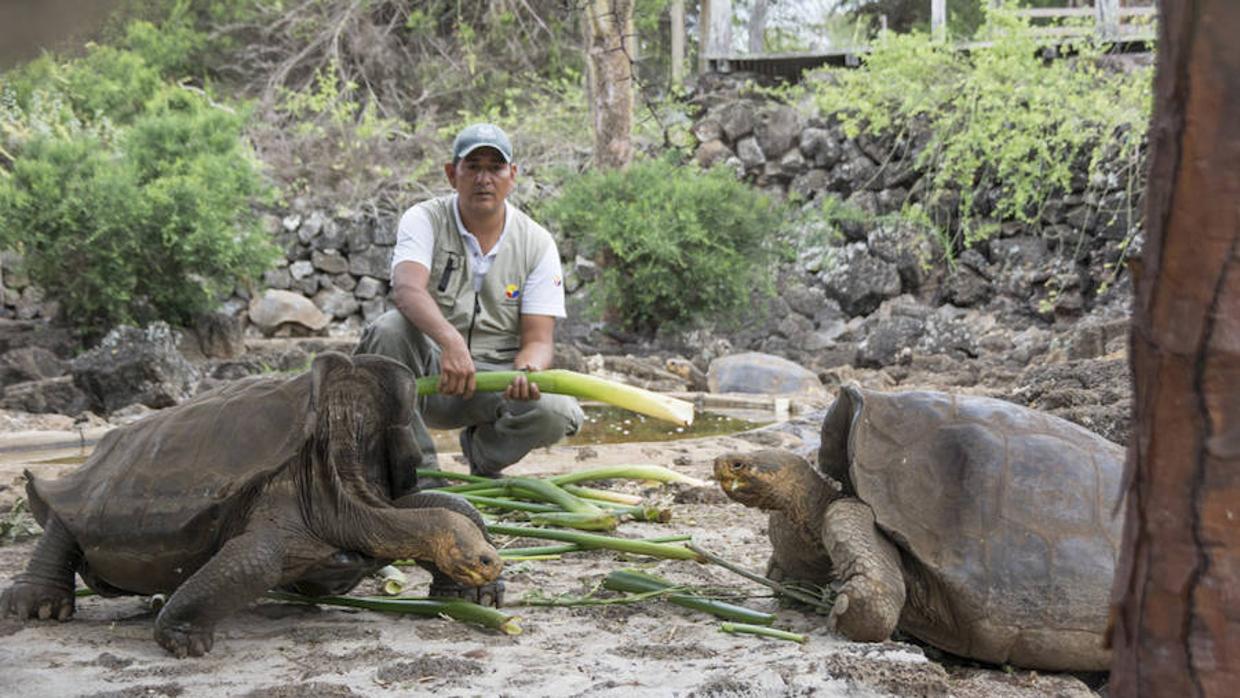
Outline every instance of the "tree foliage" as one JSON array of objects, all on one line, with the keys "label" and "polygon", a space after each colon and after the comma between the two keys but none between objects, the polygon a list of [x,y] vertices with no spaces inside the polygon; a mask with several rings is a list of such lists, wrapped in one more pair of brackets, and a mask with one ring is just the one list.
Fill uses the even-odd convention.
[{"label": "tree foliage", "polygon": [[650,334],[662,323],[681,324],[747,308],[754,289],[770,289],[769,269],[780,221],[777,206],[764,195],[738,181],[729,170],[718,168],[703,172],[694,167],[679,166],[664,160],[651,159],[634,162],[625,171],[592,171],[567,182],[561,194],[538,212],[565,236],[576,240],[582,253],[597,258],[607,255],[610,264],[603,267],[595,301],[599,307],[617,309],[620,323],[630,330]]},{"label": "tree foliage", "polygon": [[183,324],[232,290],[238,280],[259,275],[274,259],[275,249],[259,228],[255,205],[267,191],[257,163],[241,135],[247,114],[215,103],[207,93],[167,82],[159,70],[178,64],[175,34],[161,35],[142,22],[132,26],[133,48],[97,47],[80,59],[63,62],[50,55],[6,76],[0,96],[0,133],[5,165],[0,172],[0,243],[23,252],[29,277],[61,305],[64,318],[88,335],[98,334],[118,323],[144,323],[158,318]]}]

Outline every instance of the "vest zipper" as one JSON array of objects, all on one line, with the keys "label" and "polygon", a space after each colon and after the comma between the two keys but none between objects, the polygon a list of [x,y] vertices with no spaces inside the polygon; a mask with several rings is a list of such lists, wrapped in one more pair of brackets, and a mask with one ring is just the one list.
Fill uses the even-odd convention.
[{"label": "vest zipper", "polygon": [[476,292],[474,302],[474,307],[467,335],[467,348],[469,348],[472,354],[472,332],[473,332],[476,320],[481,309],[479,299]]}]

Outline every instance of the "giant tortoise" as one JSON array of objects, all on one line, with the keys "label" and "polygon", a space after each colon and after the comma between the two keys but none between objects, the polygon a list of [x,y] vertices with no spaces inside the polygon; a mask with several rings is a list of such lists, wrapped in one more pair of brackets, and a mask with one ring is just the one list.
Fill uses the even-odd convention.
[{"label": "giant tortoise", "polygon": [[242,380],[108,433],[81,468],[52,482],[27,475],[30,506],[45,531],[25,570],[0,597],[0,614],[66,620],[74,613],[75,572],[100,595],[170,593],[154,624],[156,641],[178,656],[200,655],[212,649],[214,624],[271,588],[286,587],[312,594],[341,593],[394,558],[426,560],[441,584],[486,588],[498,578],[502,562],[486,536],[480,516],[465,501],[447,494],[413,492],[414,467],[421,459],[409,425],[415,402],[415,379],[410,369],[385,357],[323,353],[315,359],[309,371],[294,377],[259,377]]},{"label": "giant tortoise", "polygon": [[1101,670],[1109,663],[1103,640],[1123,518],[1115,515],[1124,458],[1124,449],[1074,424],[1000,400],[931,392],[880,393],[845,385],[824,419],[817,470],[791,452],[776,450],[726,454],[715,460],[714,471],[724,491],[734,500],[770,511],[769,534],[773,548],[768,577],[829,584],[838,591],[828,621],[854,641],[885,641],[896,628],[948,652],[980,660],[1048,670]]}]

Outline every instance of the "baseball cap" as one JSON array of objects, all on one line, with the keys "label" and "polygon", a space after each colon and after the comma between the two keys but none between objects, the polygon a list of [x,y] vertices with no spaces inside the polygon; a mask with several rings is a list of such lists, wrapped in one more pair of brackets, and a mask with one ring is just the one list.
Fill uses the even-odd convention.
[{"label": "baseball cap", "polygon": [[512,161],[512,145],[507,135],[496,125],[485,123],[478,123],[465,127],[455,138],[452,149],[452,162],[456,163],[480,147],[490,147],[496,149],[507,163]]}]

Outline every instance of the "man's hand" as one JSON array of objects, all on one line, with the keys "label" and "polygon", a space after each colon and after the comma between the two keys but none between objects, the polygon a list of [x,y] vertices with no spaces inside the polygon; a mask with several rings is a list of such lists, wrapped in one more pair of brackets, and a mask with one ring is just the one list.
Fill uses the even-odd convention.
[{"label": "man's hand", "polygon": [[[530,381],[524,373],[517,376],[504,391],[504,397],[508,399],[525,401],[538,400],[541,394],[537,384]],[[521,370],[530,370],[527,368]]]},{"label": "man's hand", "polygon": [[476,368],[468,350],[462,342],[460,346],[451,345],[443,350],[440,359],[440,372],[439,393],[443,395],[459,395],[466,399],[472,397],[476,387]]}]

